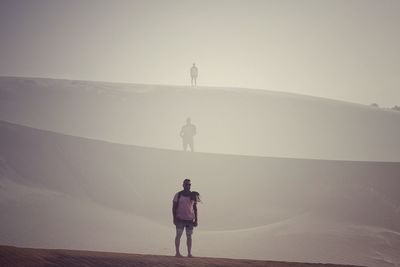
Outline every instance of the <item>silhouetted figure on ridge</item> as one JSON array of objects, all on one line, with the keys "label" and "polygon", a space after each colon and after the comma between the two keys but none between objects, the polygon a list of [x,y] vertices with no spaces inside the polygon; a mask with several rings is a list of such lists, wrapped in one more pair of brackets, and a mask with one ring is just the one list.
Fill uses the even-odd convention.
[{"label": "silhouetted figure on ridge", "polygon": [[193,65],[190,70],[191,80],[191,86],[197,86],[197,85],[198,69],[195,64],[194,62]]},{"label": "silhouetted figure on ridge", "polygon": [[187,244],[188,257],[193,257],[191,253],[193,228],[197,227],[198,223],[197,202],[201,202],[200,201],[199,193],[194,191],[190,191],[191,187],[191,183],[190,179],[185,179],[183,182],[183,190],[175,194],[173,201],[172,214],[173,212],[173,222],[176,227],[175,247],[176,251],[175,257],[183,257],[180,253],[180,240],[183,233],[184,229],[186,229]]},{"label": "silhouetted figure on ridge", "polygon": [[193,138],[196,134],[196,126],[192,124],[191,125],[191,120],[192,119],[188,118],[186,120],[186,125],[183,126],[180,132],[180,136],[182,137],[183,145],[183,150],[186,151],[187,151],[188,144],[190,146],[191,152],[194,152],[194,143]]}]

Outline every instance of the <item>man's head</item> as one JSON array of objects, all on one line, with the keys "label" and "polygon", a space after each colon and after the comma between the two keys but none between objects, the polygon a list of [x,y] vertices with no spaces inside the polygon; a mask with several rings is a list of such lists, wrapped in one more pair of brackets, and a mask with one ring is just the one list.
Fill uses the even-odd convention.
[{"label": "man's head", "polygon": [[190,191],[191,186],[191,182],[190,179],[185,179],[183,182],[183,187],[185,191]]},{"label": "man's head", "polygon": [[186,120],[187,125],[188,124],[191,124],[191,118],[189,116]]}]

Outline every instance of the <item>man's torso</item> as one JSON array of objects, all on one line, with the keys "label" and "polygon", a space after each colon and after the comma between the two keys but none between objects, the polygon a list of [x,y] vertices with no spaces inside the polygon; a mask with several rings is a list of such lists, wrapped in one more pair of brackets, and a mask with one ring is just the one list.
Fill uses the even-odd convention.
[{"label": "man's torso", "polygon": [[176,212],[176,216],[178,219],[185,220],[193,220],[195,219],[194,208],[193,208],[195,201],[191,199],[191,197],[190,193],[187,195],[182,192],[180,194],[179,200],[178,197],[179,193],[176,193],[174,197],[173,201],[177,203],[178,205]]},{"label": "man's torso", "polygon": [[198,71],[196,67],[192,67],[191,70],[191,76],[196,77],[198,76]]},{"label": "man's torso", "polygon": [[182,127],[183,138],[184,137],[188,137],[190,138],[194,136],[196,132],[196,129],[194,125],[192,124],[188,124],[190,125],[186,125]]}]

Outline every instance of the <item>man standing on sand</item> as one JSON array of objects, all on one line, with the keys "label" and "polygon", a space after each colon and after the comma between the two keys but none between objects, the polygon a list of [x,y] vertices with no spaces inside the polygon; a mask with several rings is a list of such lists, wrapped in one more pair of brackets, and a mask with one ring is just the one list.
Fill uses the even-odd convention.
[{"label": "man standing on sand", "polygon": [[198,68],[197,70],[197,68],[194,62],[193,65],[190,70],[191,78],[191,86],[197,86]]},{"label": "man standing on sand", "polygon": [[186,230],[187,244],[188,257],[193,257],[191,253],[193,228],[197,227],[198,223],[197,202],[200,202],[199,193],[194,191],[190,191],[191,187],[191,183],[190,179],[185,179],[183,182],[183,190],[175,194],[173,201],[172,214],[173,212],[173,223],[175,224],[176,228],[175,246],[176,252],[175,257],[182,257],[179,250],[180,246],[180,240],[183,233],[184,229]]},{"label": "man standing on sand", "polygon": [[187,151],[188,144],[190,146],[191,152],[194,152],[194,143],[193,138],[196,134],[196,126],[192,124],[191,125],[191,120],[192,119],[188,118],[186,120],[186,125],[183,126],[180,132],[180,135],[182,139],[183,143],[183,147],[184,151]]}]

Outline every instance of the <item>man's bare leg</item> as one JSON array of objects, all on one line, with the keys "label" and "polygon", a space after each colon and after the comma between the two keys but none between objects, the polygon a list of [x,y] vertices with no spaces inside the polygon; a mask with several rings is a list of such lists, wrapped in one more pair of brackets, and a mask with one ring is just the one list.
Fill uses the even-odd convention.
[{"label": "man's bare leg", "polygon": [[179,249],[180,245],[180,241],[183,231],[183,229],[177,229],[176,231],[175,246],[176,252],[175,257],[182,257],[182,255],[180,253]]},{"label": "man's bare leg", "polygon": [[194,148],[193,141],[189,143],[190,148],[191,152],[194,152]]},{"label": "man's bare leg", "polygon": [[193,257],[192,253],[191,255],[192,243],[192,233],[190,232],[191,233],[187,233],[187,243],[188,257]]}]

